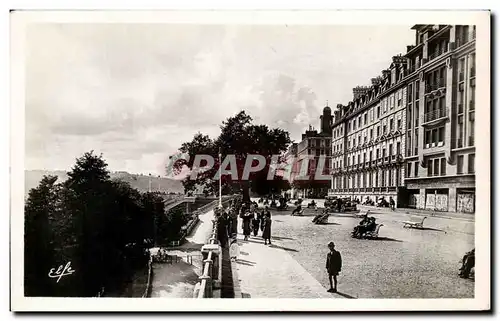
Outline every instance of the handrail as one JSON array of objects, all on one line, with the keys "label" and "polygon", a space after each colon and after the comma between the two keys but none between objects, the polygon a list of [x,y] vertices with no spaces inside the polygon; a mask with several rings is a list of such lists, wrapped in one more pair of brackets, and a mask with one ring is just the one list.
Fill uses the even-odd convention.
[{"label": "handrail", "polygon": [[[203,273],[200,277],[200,281],[195,287],[194,298],[213,298],[213,284],[215,279],[218,279],[219,273],[215,268],[220,269],[222,262],[222,252],[216,253],[214,248],[210,249],[210,247],[207,252],[207,257],[203,263]],[[208,241],[207,240],[208,245],[214,245],[218,244],[217,237],[217,225],[216,220],[213,220],[213,225],[212,229],[211,234]],[[233,199],[235,197],[229,197],[222,201],[223,206]],[[214,201],[197,210],[203,209],[202,208],[206,209],[214,205]],[[213,262],[215,256],[216,262]]]}]

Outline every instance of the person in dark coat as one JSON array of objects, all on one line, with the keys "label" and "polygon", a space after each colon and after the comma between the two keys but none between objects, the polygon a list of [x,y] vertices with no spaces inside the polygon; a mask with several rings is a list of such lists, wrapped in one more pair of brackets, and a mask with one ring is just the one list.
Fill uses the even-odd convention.
[{"label": "person in dark coat", "polygon": [[474,249],[465,254],[462,260],[462,267],[460,268],[460,272],[459,274],[461,278],[469,278],[472,269],[475,265],[475,249]]},{"label": "person in dark coat", "polygon": [[260,225],[260,214],[257,212],[256,211],[253,215],[252,222],[252,228],[254,236],[257,236],[258,234],[259,229]]},{"label": "person in dark coat", "polygon": [[228,238],[227,227],[227,221],[223,211],[222,214],[217,217],[217,237],[220,244],[223,249],[226,246]]},{"label": "person in dark coat", "polygon": [[266,246],[269,241],[269,245],[271,245],[271,224],[272,222],[270,213],[267,213],[264,220],[264,227],[262,236],[265,242],[265,244]]},{"label": "person in dark coat", "polygon": [[243,228],[244,240],[248,240],[249,237],[251,232],[251,221],[253,216],[251,212],[248,210],[246,210],[243,215]]},{"label": "person in dark coat", "polygon": [[268,208],[268,206],[267,205],[261,213],[260,218],[260,227],[262,232],[264,229],[265,223],[265,219],[268,214],[269,214],[270,217],[270,212]]},{"label": "person in dark coat", "polygon": [[[337,291],[337,276],[341,270],[342,264],[342,260],[340,252],[335,250],[335,245],[332,241],[328,245],[329,250],[331,251],[327,254],[326,267],[329,276],[330,288],[327,292],[336,293]],[[331,282],[333,278],[333,283]]]}]

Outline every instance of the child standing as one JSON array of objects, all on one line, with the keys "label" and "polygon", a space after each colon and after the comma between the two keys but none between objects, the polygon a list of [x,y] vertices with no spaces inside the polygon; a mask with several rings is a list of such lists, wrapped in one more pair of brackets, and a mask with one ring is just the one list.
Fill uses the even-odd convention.
[{"label": "child standing", "polygon": [[[341,253],[335,250],[335,245],[332,241],[328,245],[329,250],[331,251],[327,254],[326,267],[329,276],[330,288],[327,292],[336,293],[337,291],[337,276],[341,270],[342,264]],[[333,285],[332,282],[332,277],[333,279]]]}]

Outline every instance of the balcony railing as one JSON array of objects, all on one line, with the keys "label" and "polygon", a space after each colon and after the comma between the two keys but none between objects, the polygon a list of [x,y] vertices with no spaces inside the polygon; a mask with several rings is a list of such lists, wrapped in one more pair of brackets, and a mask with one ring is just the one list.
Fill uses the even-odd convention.
[{"label": "balcony railing", "polygon": [[423,117],[423,123],[427,123],[435,120],[443,118],[448,117],[448,110],[445,108],[441,108],[431,112],[425,113]]},{"label": "balcony railing", "polygon": [[428,56],[428,61],[430,61],[438,57],[447,52],[447,50],[438,50],[434,52]]},{"label": "balcony railing", "polygon": [[440,88],[444,88],[446,85],[446,79],[442,78],[440,78],[433,82],[426,85],[426,93],[433,92],[431,91],[437,90]]}]

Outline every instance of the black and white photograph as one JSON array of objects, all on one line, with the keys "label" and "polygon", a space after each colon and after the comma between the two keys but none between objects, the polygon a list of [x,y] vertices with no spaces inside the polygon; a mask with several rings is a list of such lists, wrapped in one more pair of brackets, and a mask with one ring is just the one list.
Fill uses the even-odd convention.
[{"label": "black and white photograph", "polygon": [[466,11],[209,12],[58,12],[11,11],[12,70],[11,201],[11,298],[13,311],[297,311],[490,310],[490,12]]}]

